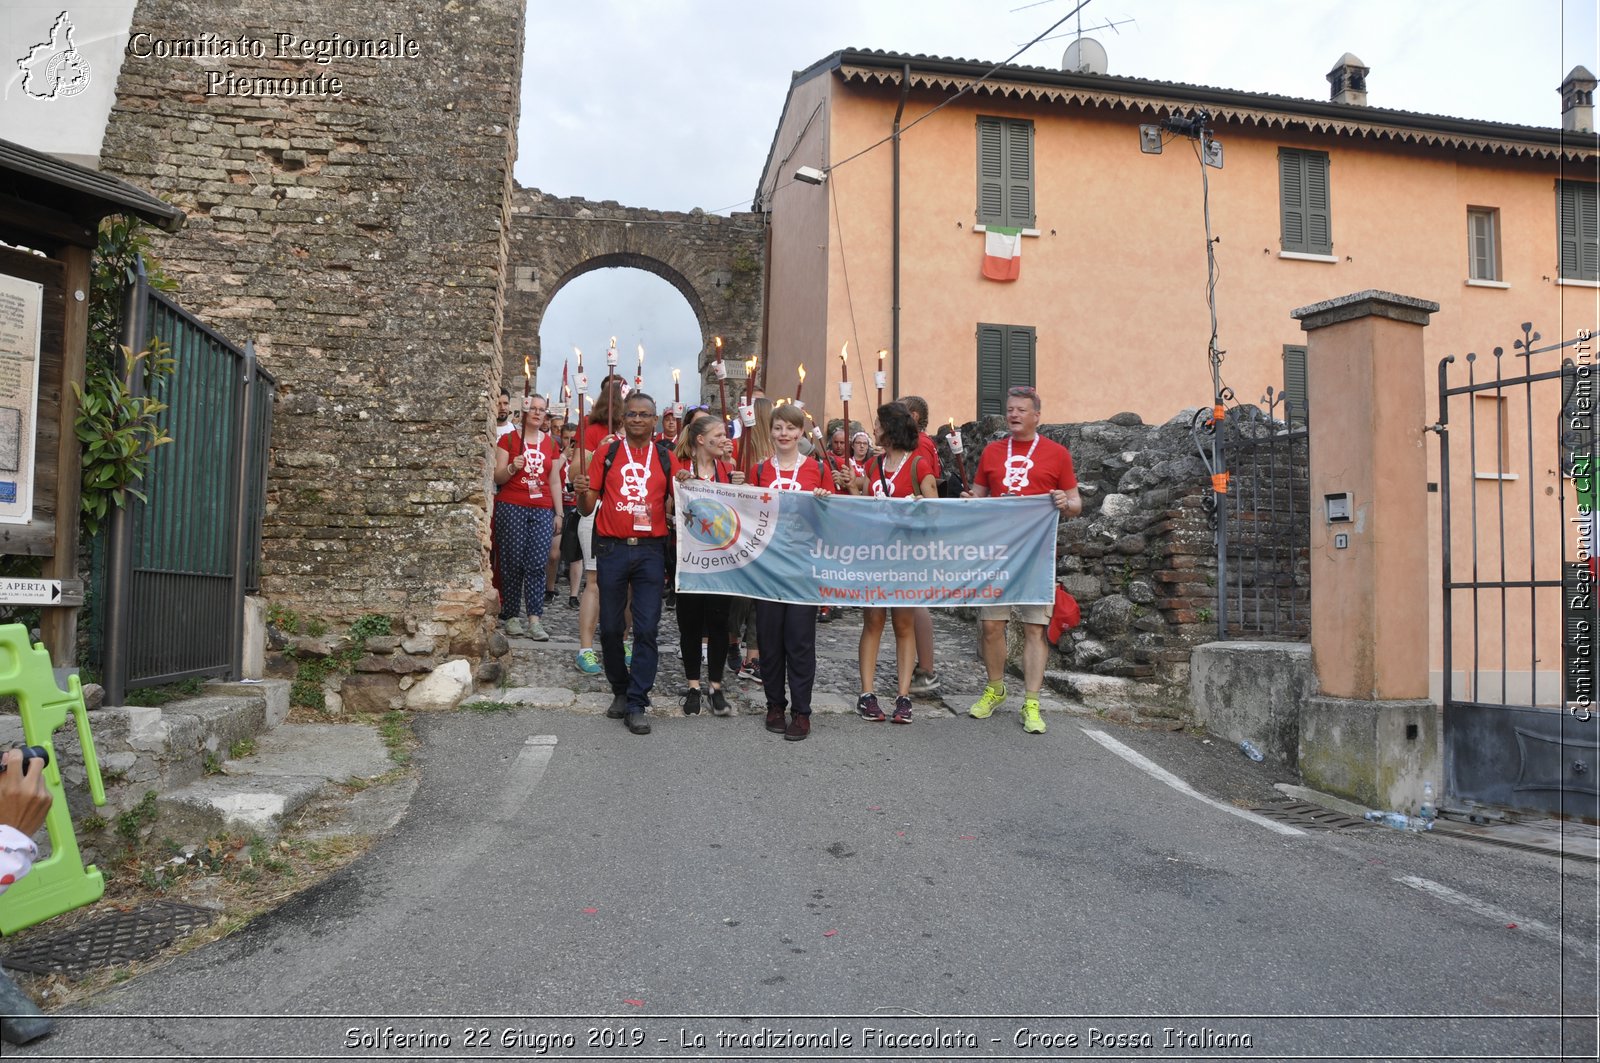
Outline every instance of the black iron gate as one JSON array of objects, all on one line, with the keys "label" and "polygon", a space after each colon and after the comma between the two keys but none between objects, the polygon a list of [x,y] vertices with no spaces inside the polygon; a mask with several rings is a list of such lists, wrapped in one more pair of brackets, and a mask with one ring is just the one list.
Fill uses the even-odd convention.
[{"label": "black iron gate", "polygon": [[175,372],[160,382],[156,396],[168,407],[159,417],[172,443],[155,448],[142,486],[145,502],[132,497],[112,514],[107,545],[103,670],[108,704],[120,704],[125,690],[195,676],[238,676],[242,661],[244,597],[259,588],[260,527],[265,503],[266,470],[275,380],[256,363],[253,345],[235,346],[146,283],[142,263],[127,303],[126,344],[137,351],[152,335],[169,344]]},{"label": "black iron gate", "polygon": [[1309,536],[1309,442],[1306,411],[1269,387],[1260,404],[1239,404],[1228,409],[1220,424],[1220,459],[1227,472],[1226,491],[1218,495],[1218,551],[1217,622],[1219,639],[1307,640],[1310,633]]},{"label": "black iron gate", "polygon": [[1600,814],[1600,761],[1594,701],[1596,610],[1593,516],[1596,461],[1594,339],[1586,329],[1567,341],[1539,347],[1540,335],[1526,322],[1511,354],[1495,347],[1488,366],[1473,353],[1439,363],[1439,421],[1432,428],[1440,437],[1442,616],[1442,687],[1446,796],[1454,801],[1557,813],[1593,820]]}]

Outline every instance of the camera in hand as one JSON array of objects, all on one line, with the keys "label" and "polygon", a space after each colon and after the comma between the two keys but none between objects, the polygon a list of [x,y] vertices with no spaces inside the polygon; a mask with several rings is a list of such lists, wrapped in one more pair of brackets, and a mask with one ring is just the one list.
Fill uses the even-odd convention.
[{"label": "camera in hand", "polygon": [[[43,761],[43,766],[48,766],[50,759],[48,750],[41,746],[22,746],[21,750],[22,756],[22,771],[26,775],[28,762],[37,757]],[[0,773],[6,769],[4,763],[0,762]]]}]

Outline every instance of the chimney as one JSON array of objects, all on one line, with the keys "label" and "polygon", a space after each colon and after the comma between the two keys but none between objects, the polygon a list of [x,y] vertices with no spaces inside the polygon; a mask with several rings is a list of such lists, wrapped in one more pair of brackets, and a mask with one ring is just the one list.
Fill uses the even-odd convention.
[{"label": "chimney", "polygon": [[1326,76],[1331,86],[1330,98],[1332,102],[1356,106],[1367,106],[1366,77],[1370,70],[1354,54],[1346,52]]},{"label": "chimney", "polygon": [[1568,132],[1594,132],[1593,92],[1599,82],[1585,67],[1578,65],[1571,70],[1559,88],[1562,101],[1562,129]]}]

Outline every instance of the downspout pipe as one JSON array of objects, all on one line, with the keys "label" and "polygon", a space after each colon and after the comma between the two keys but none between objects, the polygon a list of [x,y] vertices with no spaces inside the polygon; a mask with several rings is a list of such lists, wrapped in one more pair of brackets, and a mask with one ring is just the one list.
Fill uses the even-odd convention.
[{"label": "downspout pipe", "polygon": [[909,64],[904,64],[902,74],[901,93],[893,121],[892,134],[892,313],[891,342],[893,396],[901,394],[900,377],[901,254],[901,121],[909,93],[911,71]]}]

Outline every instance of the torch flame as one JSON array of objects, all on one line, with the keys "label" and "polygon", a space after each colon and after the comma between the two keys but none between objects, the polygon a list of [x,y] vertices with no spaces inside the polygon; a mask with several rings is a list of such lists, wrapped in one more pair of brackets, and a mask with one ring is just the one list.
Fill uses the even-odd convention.
[{"label": "torch flame", "polygon": [[672,371],[673,380],[676,385],[679,381],[679,369],[675,368]]},{"label": "torch flame", "polygon": [[720,352],[723,344],[721,336],[717,336],[713,339],[718,352],[718,356],[720,359]]},{"label": "torch flame", "polygon": [[806,376],[806,372],[803,363],[799,365],[798,372],[799,379],[802,384]]},{"label": "torch flame", "polygon": [[878,351],[878,359],[880,363],[880,368],[888,352],[885,348]]},{"label": "torch flame", "polygon": [[845,341],[842,345],[839,357],[844,361],[847,359],[848,341]]},{"label": "torch flame", "polygon": [[524,364],[524,375],[526,377],[531,375],[529,357],[525,355]]}]

